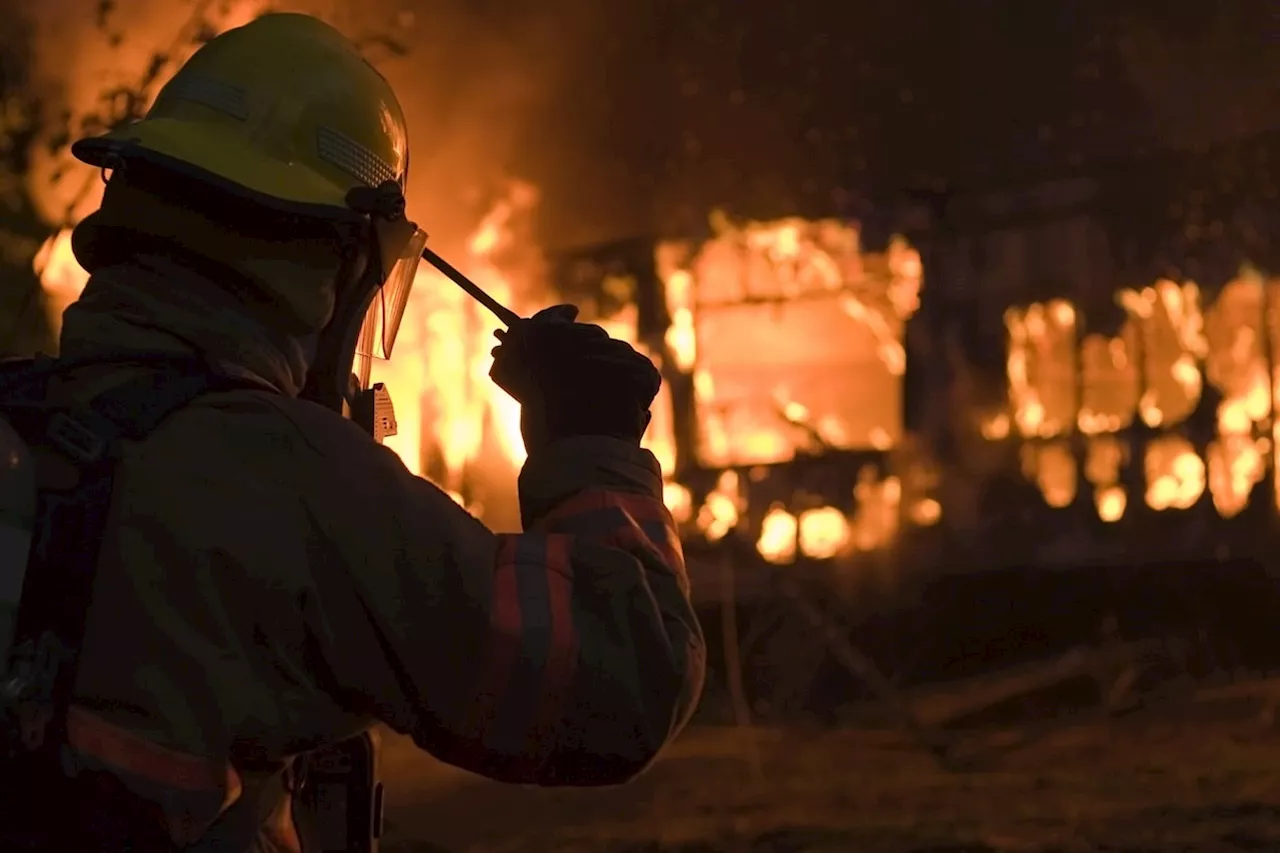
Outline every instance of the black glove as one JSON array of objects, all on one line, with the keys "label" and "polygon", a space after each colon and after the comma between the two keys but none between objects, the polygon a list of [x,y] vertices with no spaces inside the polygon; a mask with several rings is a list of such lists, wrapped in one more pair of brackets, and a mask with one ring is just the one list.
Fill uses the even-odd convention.
[{"label": "black glove", "polygon": [[660,387],[661,376],[649,359],[624,342],[609,337],[600,326],[574,322],[579,310],[572,305],[557,305],[494,333],[501,343],[492,350],[494,361],[489,377],[522,405],[521,428],[527,452],[569,436],[607,435],[638,445],[650,420],[649,409]]}]

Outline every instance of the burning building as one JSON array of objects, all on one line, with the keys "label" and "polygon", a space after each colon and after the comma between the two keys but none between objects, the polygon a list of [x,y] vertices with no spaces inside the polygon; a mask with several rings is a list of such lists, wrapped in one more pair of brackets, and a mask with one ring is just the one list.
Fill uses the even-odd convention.
[{"label": "burning building", "polygon": [[902,525],[936,524],[941,511],[921,478],[904,477],[890,458],[903,444],[902,383],[907,367],[903,332],[919,305],[923,276],[919,254],[899,237],[878,251],[866,251],[857,224],[836,220],[787,219],[739,224],[714,213],[708,233],[698,240],[635,240],[560,257],[551,274],[563,294],[608,325],[623,317],[626,335],[650,354],[667,378],[659,415],[649,438],[672,479],[667,497],[693,551],[713,547],[730,535],[752,544],[764,563],[790,566],[800,561],[844,564],[893,545]]},{"label": "burning building", "polygon": [[[1280,284],[1267,244],[1240,236],[1269,233],[1278,223],[1249,200],[1275,193],[1264,178],[1273,137],[1230,149],[1130,157],[1117,167],[1040,181],[1019,191],[977,192],[952,199],[946,215],[917,210],[932,299],[912,334],[915,352],[946,365],[912,383],[908,409],[943,466],[955,541],[966,562],[989,565],[1106,564],[1254,556],[1275,506],[1276,347],[1280,340],[1274,306]],[[1173,213],[1187,217],[1177,203],[1155,211],[1173,175],[1186,175],[1250,159],[1259,179],[1253,187],[1222,184],[1211,204],[1199,193],[1214,218],[1204,225],[1159,224]],[[946,410],[926,398],[948,394],[953,407]]]}]

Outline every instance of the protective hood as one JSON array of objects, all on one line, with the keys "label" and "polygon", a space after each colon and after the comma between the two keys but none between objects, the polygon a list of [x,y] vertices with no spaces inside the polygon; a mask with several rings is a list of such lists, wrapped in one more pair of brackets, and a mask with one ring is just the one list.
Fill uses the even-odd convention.
[{"label": "protective hood", "polygon": [[168,256],[179,250],[185,258],[206,259],[202,265],[222,267],[202,273],[207,278],[219,278],[224,290],[234,281],[248,285],[251,299],[270,303],[270,320],[296,336],[305,336],[324,328],[333,312],[340,258],[331,233],[317,232],[309,236],[284,239],[279,232],[244,221],[249,208],[222,210],[207,204],[186,203],[175,191],[176,187],[194,194],[199,188],[172,180],[164,195],[136,186],[127,179],[114,178],[107,183],[101,208],[82,221],[73,232],[72,249],[81,266],[92,274],[103,267],[121,263],[150,248],[157,255]]},{"label": "protective hood", "polygon": [[[223,286],[164,256],[140,254],[121,262],[99,268],[91,276],[81,298],[65,311],[59,353],[70,358],[90,357],[97,354],[144,353],[202,354],[220,372],[265,380],[284,393],[295,396],[303,386],[318,330],[303,334],[284,332],[258,316],[237,296]],[[274,274],[288,273],[277,265]]]},{"label": "protective hood", "polygon": [[[372,282],[357,284],[346,253],[354,236],[323,220],[289,218],[218,195],[201,196],[208,204],[191,204],[193,194],[205,191],[200,185],[180,184],[173,174],[159,191],[146,172],[133,177],[133,167],[108,181],[101,208],[82,222],[73,232],[72,247],[79,264],[92,273],[118,267],[128,268],[131,282],[148,271],[177,279],[172,289],[184,289],[189,281],[202,281],[214,288],[195,286],[195,293],[167,295],[163,286],[157,292],[168,307],[213,302],[267,330],[278,351],[290,352],[301,341],[306,367],[317,368],[310,381],[286,384],[294,392],[307,387],[307,396],[337,410],[351,370],[367,388],[371,360],[389,358],[427,235],[399,215],[373,218],[375,229],[366,235],[377,242],[367,247],[383,285],[374,291]],[[375,209],[381,198],[363,199]]]}]

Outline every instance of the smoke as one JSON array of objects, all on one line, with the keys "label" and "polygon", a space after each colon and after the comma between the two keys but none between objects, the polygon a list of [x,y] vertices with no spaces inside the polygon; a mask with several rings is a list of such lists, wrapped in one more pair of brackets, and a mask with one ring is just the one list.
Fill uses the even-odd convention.
[{"label": "smoke", "polygon": [[1280,33],[1280,10],[1271,0],[1239,0],[1235,3],[1194,5],[1176,15],[1143,18],[1132,15],[1119,17],[1117,46],[1125,68],[1166,143],[1212,144],[1280,129],[1280,54],[1274,48]]},{"label": "smoke", "polygon": [[209,32],[250,21],[263,4],[257,0],[202,0],[168,4],[148,4],[142,0],[50,0],[36,8],[17,0],[0,0],[0,11],[7,19],[24,21],[29,31],[27,81],[41,107],[41,130],[32,153],[25,186],[39,216],[51,225],[64,225],[77,221],[96,207],[102,192],[98,176],[69,156],[69,143],[78,137],[103,131],[125,115],[140,115],[160,86]]},{"label": "smoke", "polygon": [[[505,4],[490,2],[422,4],[414,9],[394,9],[390,3],[382,17],[381,32],[406,50],[402,56],[372,57],[400,95],[409,121],[411,147],[410,210],[435,241],[447,246],[459,245],[493,204],[508,191],[511,179],[526,179],[540,185],[543,175],[529,173],[539,157],[570,145],[536,132],[541,117],[555,100],[567,76],[576,72],[589,54],[599,15],[597,6],[588,0],[552,0],[536,4]],[[345,31],[360,39],[358,17],[367,33],[378,31],[368,12],[353,5],[340,9],[332,20]]]}]

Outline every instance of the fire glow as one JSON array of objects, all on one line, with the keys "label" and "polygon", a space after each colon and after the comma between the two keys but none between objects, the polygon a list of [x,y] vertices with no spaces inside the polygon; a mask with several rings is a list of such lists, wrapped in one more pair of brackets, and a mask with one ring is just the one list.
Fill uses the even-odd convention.
[{"label": "fire glow", "polygon": [[[655,247],[655,263],[670,325],[659,341],[640,341],[636,303],[606,318],[583,316],[648,355],[666,374],[687,379],[694,390],[694,447],[684,448],[685,464],[719,473],[716,487],[698,496],[672,476],[678,462],[670,381],[663,386],[644,442],[668,474],[663,500],[687,532],[714,542],[749,526],[762,554],[777,563],[785,551],[780,534],[759,531],[766,508],[748,506],[748,472],[826,450],[891,450],[902,438],[901,407],[905,325],[918,306],[923,274],[919,255],[901,239],[880,253],[864,252],[858,227],[844,221],[789,219],[735,224],[719,213],[712,214],[713,238],[701,244],[667,243]],[[464,506],[497,528],[519,525],[513,476],[525,460],[517,405],[487,379],[497,321],[434,270],[420,270],[390,362],[375,362],[372,379],[386,384],[395,402],[399,433],[386,440],[410,471],[433,480]],[[813,502],[778,508],[764,524],[771,531],[786,530],[793,519],[792,555],[821,559],[888,546],[903,523],[920,526],[938,523],[941,504],[909,485],[919,478],[875,472],[867,466],[838,503],[853,510]],[[73,115],[91,114],[98,106],[97,89],[106,78],[148,100],[190,50],[171,50],[160,73],[150,73],[148,44],[183,40],[198,30],[221,31],[248,21],[263,9],[259,0],[234,0],[221,8],[149,16],[139,12],[128,41],[100,51],[87,49],[97,34],[79,33],[75,65],[58,60],[59,84],[76,96],[66,105]],[[471,228],[465,245],[438,248],[493,296],[526,316],[556,301],[555,282],[543,281],[539,253],[522,227],[538,203],[537,188],[516,181]],[[50,146],[29,180],[46,218],[65,226],[46,241],[34,261],[55,330],[88,279],[70,251],[70,227],[95,208],[102,189],[96,172],[69,164],[65,147]],[[62,56],[67,37],[49,34]]]}]

